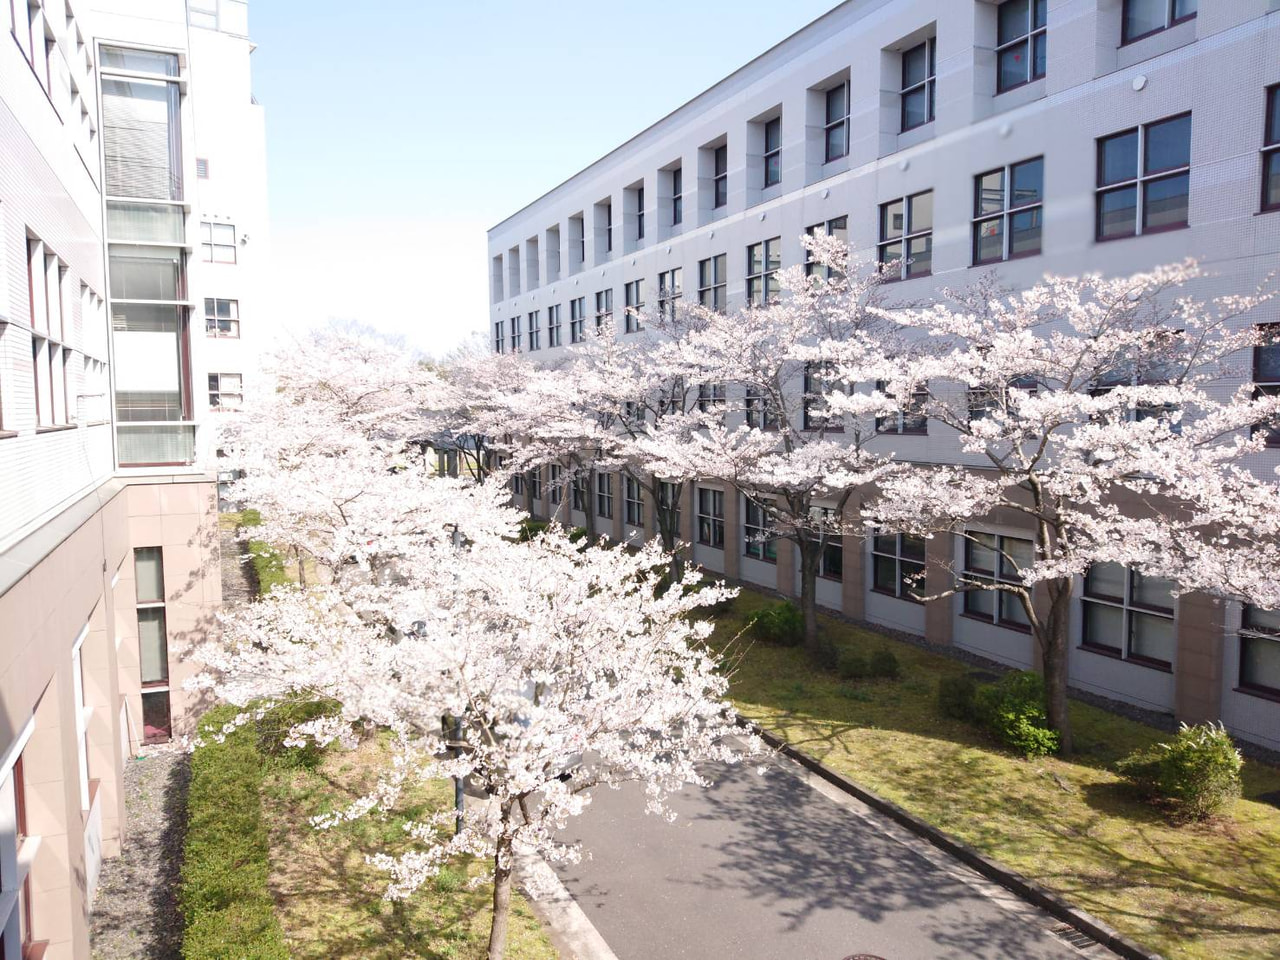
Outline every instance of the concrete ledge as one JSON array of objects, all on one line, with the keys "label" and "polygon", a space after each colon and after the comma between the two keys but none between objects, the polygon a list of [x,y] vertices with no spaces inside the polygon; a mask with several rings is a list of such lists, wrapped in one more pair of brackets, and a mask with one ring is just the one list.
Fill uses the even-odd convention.
[{"label": "concrete ledge", "polygon": [[1125,960],[1164,960],[1161,955],[1149,951],[1086,912],[1073,906],[1059,896],[1026,877],[988,858],[971,847],[933,827],[896,804],[879,796],[790,745],[740,714],[737,723],[757,734],[763,741],[814,774],[924,839],[989,879],[1092,938]]}]

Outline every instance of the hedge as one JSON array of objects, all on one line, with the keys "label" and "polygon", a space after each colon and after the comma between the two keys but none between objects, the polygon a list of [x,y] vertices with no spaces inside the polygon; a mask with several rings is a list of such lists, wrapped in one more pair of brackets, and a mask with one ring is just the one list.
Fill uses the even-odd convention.
[{"label": "hedge", "polygon": [[[187,802],[188,820],[179,896],[184,920],[183,960],[286,960],[289,956],[268,886],[269,862],[268,834],[262,815],[260,789],[266,766],[258,749],[257,730],[250,724],[227,736],[222,743],[210,741],[196,750],[191,759],[191,777]],[[232,705],[211,709],[202,720],[201,728],[219,728],[238,713]]]}]

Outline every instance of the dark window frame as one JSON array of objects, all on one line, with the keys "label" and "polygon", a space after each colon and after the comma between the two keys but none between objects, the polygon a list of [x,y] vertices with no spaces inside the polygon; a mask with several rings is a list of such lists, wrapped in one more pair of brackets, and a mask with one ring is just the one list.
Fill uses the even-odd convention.
[{"label": "dark window frame", "polygon": [[[927,195],[932,199],[933,190],[929,189],[889,200],[879,204],[879,240],[877,244],[877,261],[882,272],[887,264],[894,261],[885,259],[889,248],[896,244],[901,246],[902,255],[899,259],[898,276],[887,276],[885,283],[932,276],[932,240],[934,229],[932,212],[928,229],[915,230],[913,201]],[[912,272],[911,267],[914,259],[910,256],[911,241],[925,239],[929,240],[929,268],[921,272]],[[903,230],[895,237],[887,236],[886,226],[889,209],[900,202],[903,209]]]},{"label": "dark window frame", "polygon": [[727,143],[713,148],[713,209],[719,209],[727,206],[728,196],[728,164]]},{"label": "dark window frame", "polygon": [[585,296],[570,299],[570,341],[573,345],[585,341]]},{"label": "dark window frame", "polygon": [[[901,52],[900,125],[899,133],[905,133],[928,125],[936,120],[936,37],[930,37]],[[918,51],[921,47],[925,47],[925,78],[913,83],[908,83],[907,68],[908,56]],[[907,125],[907,106],[910,97],[924,91],[926,103],[926,119],[918,123]]]},{"label": "dark window frame", "polygon": [[[824,118],[824,163],[830,163],[848,156],[850,151],[850,131],[849,126],[851,105],[850,100],[851,87],[847,79],[834,86],[823,91]],[[834,120],[831,114],[831,96],[840,91],[843,101],[842,106]],[[832,151],[831,135],[834,130],[840,130],[843,134],[841,151],[837,152]]]},{"label": "dark window frame", "polygon": [[[746,298],[748,307],[763,307],[777,302],[777,297],[780,292],[776,275],[782,269],[781,236],[770,238],[748,245],[746,252]],[[752,273],[755,260],[753,251],[759,249],[760,270]]]},{"label": "dark window frame", "polygon": [[696,487],[696,504],[697,540],[699,544],[716,549],[724,550],[725,540],[725,532],[724,491],[705,487]]},{"label": "dark window frame", "polygon": [[[1020,585],[1022,581],[1020,576],[1007,572],[1006,559],[1011,555],[1004,545],[1006,540],[1017,540],[1031,545],[1034,551],[1034,543],[1030,538],[976,531],[966,531],[963,538],[963,576],[969,580]],[[1031,626],[1005,615],[1005,602],[1016,604],[1021,611],[1021,599],[1009,592],[993,589],[989,591],[969,590],[963,592],[962,615],[1003,628],[1023,633],[1031,633]],[[980,536],[991,537],[994,542],[991,548],[995,557],[994,569],[981,568],[972,561],[975,545],[973,538]],[[992,613],[987,613],[971,607],[978,595],[989,592],[992,596]]]},{"label": "dark window frame", "polygon": [[[1176,632],[1177,616],[1176,599],[1170,607],[1155,606],[1134,601],[1135,579],[1140,573],[1124,565],[1124,597],[1090,591],[1088,570],[1083,576],[1080,598],[1081,609],[1080,648],[1134,664],[1167,672],[1173,672],[1173,662],[1133,652],[1135,614],[1142,616],[1154,616],[1171,622]],[[1119,648],[1089,637],[1088,603],[1121,610],[1122,635]],[[1173,653],[1176,657],[1176,634]]]},{"label": "dark window frame", "polygon": [[[1252,379],[1255,385],[1255,398],[1265,395],[1280,395],[1280,379],[1264,379],[1262,372],[1263,363],[1262,358],[1262,351],[1272,349],[1280,351],[1280,322],[1257,324],[1261,340],[1269,340],[1273,342],[1260,342],[1254,345],[1252,364]],[[1260,425],[1254,427],[1251,432],[1254,436],[1259,430],[1267,429],[1268,433],[1265,443],[1267,448],[1280,448],[1280,424],[1270,427]]]},{"label": "dark window frame", "polygon": [[1250,612],[1254,607],[1244,603],[1241,613],[1241,625],[1237,632],[1239,647],[1237,669],[1237,691],[1262,696],[1268,699],[1280,700],[1280,686],[1272,686],[1247,679],[1245,675],[1245,643],[1259,642],[1280,644],[1280,632],[1250,623]]},{"label": "dark window frame", "polygon": [[[1182,112],[1137,125],[1096,139],[1095,146],[1096,161],[1094,227],[1096,244],[1189,228],[1190,207],[1190,178],[1192,167],[1190,149],[1192,143],[1191,132],[1188,133],[1188,160],[1187,164],[1145,171],[1146,156],[1150,130],[1163,124],[1192,117],[1192,111]],[[1147,211],[1147,191],[1149,184],[1186,176],[1186,218],[1181,222],[1149,227],[1144,224]],[[1134,176],[1104,182],[1104,160],[1106,143],[1136,133],[1137,139]],[[1103,236],[1103,197],[1128,190],[1135,191],[1133,231]]]},{"label": "dark window frame", "polygon": [[1274,164],[1280,169],[1280,123],[1272,123],[1273,118],[1280,108],[1280,83],[1266,87],[1263,144],[1261,151],[1261,199],[1260,212],[1271,212],[1280,210],[1280,190],[1272,201],[1268,202],[1268,166]]},{"label": "dark window frame", "polygon": [[1196,18],[1198,9],[1180,17],[1176,17],[1176,5],[1179,0],[1162,0],[1165,10],[1165,24],[1140,34],[1134,35],[1128,35],[1128,16],[1130,8],[1134,0],[1123,0],[1121,12],[1121,46],[1132,44],[1165,31],[1182,23],[1188,22]]},{"label": "dark window frame", "polygon": [[768,535],[772,532],[767,517],[767,512],[764,506],[750,497],[745,497],[743,529],[743,555],[761,562],[777,564],[777,538]]},{"label": "dark window frame", "polygon": [[[972,221],[971,262],[975,267],[1040,255],[1043,251],[1043,213],[1044,201],[1043,168],[1041,177],[1041,186],[1036,200],[1023,203],[1014,203],[1014,171],[1018,168],[1037,162],[1044,166],[1044,156],[1040,155],[982,172],[974,176],[974,208]],[[1035,250],[1014,253],[1012,249],[1013,239],[1012,225],[1016,216],[1039,210],[1040,217],[1039,228],[1041,232],[1040,240]],[[1002,208],[999,212],[982,212],[982,180],[996,173],[1003,173]],[[999,221],[1002,234],[1002,251],[1000,257],[981,258],[979,254],[980,246],[980,231],[983,225]]]},{"label": "dark window frame", "polygon": [[[824,222],[807,227],[805,231],[807,236],[842,236],[847,246],[848,242],[848,215],[842,215],[830,219]],[[812,259],[811,252],[806,249],[804,268],[806,276],[820,276],[824,279],[832,279],[834,275],[830,267],[819,264]]]},{"label": "dark window frame", "polygon": [[[1026,31],[1002,42],[997,33],[997,44],[995,48],[996,66],[996,95],[1001,95],[1024,86],[1047,75],[1047,0],[1027,0],[1027,27]],[[1003,84],[1003,73],[1000,67],[1002,54],[1022,44],[1026,44],[1027,78],[1008,85]],[[1037,74],[1036,47],[1041,44],[1045,50],[1045,69]],[[1043,24],[1036,26],[1037,13],[1043,5],[1045,15]],[[1003,0],[997,7],[997,24],[999,20],[1000,8],[1011,2],[1019,2],[1019,0]]]},{"label": "dark window frame", "polygon": [[[924,538],[898,533],[900,534],[875,534],[870,538],[872,561],[872,592],[916,604],[924,604],[912,591],[926,591],[925,584],[911,588],[905,582],[908,577],[916,577],[915,568],[919,568],[919,572],[924,572],[926,568],[926,560],[924,554],[918,560],[904,552],[904,544],[907,539],[920,541],[922,550],[926,550]],[[893,560],[894,566],[893,590],[881,585],[879,577],[880,565],[875,562],[877,557]],[[880,541],[893,537],[894,543],[893,552],[884,549]],[[913,569],[911,573],[904,572],[904,564]]]},{"label": "dark window frame", "polygon": [[672,226],[681,225],[683,218],[683,173],[682,166],[677,166],[670,171],[672,195]]},{"label": "dark window frame", "polygon": [[[764,137],[763,170],[763,188],[768,189],[781,183],[781,129],[782,119],[780,115],[763,122]],[[776,134],[771,147],[770,136],[771,131]]]},{"label": "dark window frame", "polygon": [[700,306],[723,313],[727,308],[727,252],[700,260],[698,264],[698,300]]},{"label": "dark window frame", "polygon": [[644,330],[642,312],[644,307],[643,290],[643,279],[638,279],[624,284],[624,333],[629,334]]}]

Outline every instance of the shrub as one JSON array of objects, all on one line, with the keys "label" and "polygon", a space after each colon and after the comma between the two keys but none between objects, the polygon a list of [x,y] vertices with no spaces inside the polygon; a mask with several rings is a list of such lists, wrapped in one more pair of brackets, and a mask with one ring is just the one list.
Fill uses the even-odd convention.
[{"label": "shrub", "polygon": [[937,706],[942,715],[953,719],[969,721],[975,719],[975,698],[977,686],[973,679],[966,675],[944,677],[939,680],[937,694]]},{"label": "shrub", "polygon": [[304,747],[289,747],[283,743],[290,729],[300,723],[323,716],[337,715],[339,704],[332,700],[315,701],[280,704],[267,713],[256,725],[257,739],[257,748],[263,756],[273,758],[282,765],[293,768],[314,769],[323,757],[324,750],[310,742]]},{"label": "shrub", "polygon": [[861,680],[871,675],[867,659],[858,652],[850,650],[841,650],[838,656],[837,665],[837,671],[839,678],[846,681]]},{"label": "shrub", "polygon": [[546,531],[549,525],[547,522],[527,518],[521,521],[519,532],[517,536],[518,542],[528,542]]},{"label": "shrub", "polygon": [[[264,960],[286,960],[289,955],[276,916],[268,884],[268,834],[262,817],[260,791],[264,765],[256,746],[256,731],[243,726],[219,743],[210,742],[196,750],[191,759],[191,776],[187,801],[188,825],[184,845],[179,896],[184,922],[182,953],[184,960],[211,960],[230,957],[252,957]],[[200,727],[218,728],[237,714],[235,707],[219,707],[207,713]]]},{"label": "shrub", "polygon": [[882,648],[872,653],[868,661],[868,672],[870,677],[895,680],[901,678],[901,666],[895,654],[887,648]]},{"label": "shrub", "polygon": [[804,640],[803,616],[798,606],[792,601],[780,601],[758,612],[751,618],[750,626],[753,636],[764,642],[787,647],[799,646]]},{"label": "shrub", "polygon": [[283,556],[268,544],[258,540],[251,540],[248,545],[251,562],[254,568],[259,587],[259,593],[264,596],[270,593],[275,587],[290,583],[291,580],[286,570]]},{"label": "shrub", "polygon": [[570,542],[577,543],[584,540],[588,537],[588,532],[587,527],[577,526],[572,528],[568,531],[567,536]]},{"label": "shrub", "polygon": [[1056,752],[1060,745],[1059,734],[1048,727],[1043,679],[1036,673],[1028,671],[1006,673],[995,685],[981,687],[975,698],[975,713],[980,722],[1004,744],[1030,758]]},{"label": "shrub", "polygon": [[1134,752],[1117,763],[1117,771],[1149,800],[1167,806],[1177,820],[1202,820],[1221,812],[1240,794],[1242,758],[1222,724],[1207,723],[1190,727],[1183,723],[1174,739]]},{"label": "shrub", "polygon": [[246,508],[240,512],[238,523],[239,527],[256,527],[262,525],[262,518],[260,512],[255,508]]}]

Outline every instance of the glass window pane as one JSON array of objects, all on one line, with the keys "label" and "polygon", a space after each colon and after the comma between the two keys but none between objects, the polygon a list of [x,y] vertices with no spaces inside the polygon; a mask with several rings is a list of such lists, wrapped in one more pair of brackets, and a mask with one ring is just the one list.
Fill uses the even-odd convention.
[{"label": "glass window pane", "polygon": [[925,236],[911,239],[908,246],[908,254],[907,277],[927,275],[931,272],[932,246],[932,236]]},{"label": "glass window pane", "polygon": [[896,555],[897,551],[897,535],[887,534],[885,535],[876,535],[873,539],[873,552],[892,555]]},{"label": "glass window pane", "polygon": [[1165,27],[1165,16],[1169,0],[1127,0],[1124,4],[1124,38],[1132,39]]},{"label": "glass window pane", "polygon": [[874,573],[873,582],[874,588],[896,594],[897,590],[897,562],[892,558],[876,555],[873,563]]},{"label": "glass window pane", "polygon": [[882,263],[891,263],[902,260],[902,244],[900,241],[883,245],[879,249],[879,261]]},{"label": "glass window pane", "polygon": [[1033,542],[1027,539],[1011,537],[1004,537],[1001,541],[1001,547],[1003,555],[1000,559],[1000,574],[1002,578],[1009,580],[1020,580],[1022,571],[1027,570],[1034,564],[1035,550]]},{"label": "glass window pane", "polygon": [[1098,195],[1098,235],[1100,239],[1116,237],[1130,236],[1136,233],[1137,195],[1136,187],[1130,186]]},{"label": "glass window pane", "polygon": [[901,553],[902,557],[923,562],[925,558],[926,542],[924,538],[912,535],[903,534],[901,540]]},{"label": "glass window pane", "polygon": [[1240,641],[1240,684],[1249,686],[1262,687],[1274,690],[1280,690],[1280,640],[1246,636],[1241,636]]},{"label": "glass window pane", "polygon": [[1267,115],[1265,141],[1267,145],[1280,142],[1280,87],[1272,87],[1267,94]]},{"label": "glass window pane", "polygon": [[135,566],[136,598],[138,603],[163,602],[164,594],[161,547],[148,547],[135,549]]},{"label": "glass window pane", "polygon": [[904,52],[902,56],[903,89],[922,82],[927,78],[929,62],[926,41]]},{"label": "glass window pane", "polygon": [[904,215],[904,205],[902,201],[896,201],[882,205],[881,210],[881,226],[880,235],[881,241],[899,237],[903,234],[905,226]]},{"label": "glass window pane", "polygon": [[1090,567],[1085,579],[1085,592],[1090,595],[1114,598],[1123,600],[1125,593],[1126,568],[1119,563],[1096,563]]},{"label": "glass window pane", "polygon": [[1280,325],[1267,325],[1262,332],[1262,342],[1255,348],[1255,379],[1264,383],[1280,381]]},{"label": "glass window pane", "polygon": [[1015,213],[1011,215],[1011,229],[1010,252],[1011,256],[1031,255],[1040,252],[1042,228],[1042,208],[1036,208]]},{"label": "glass window pane", "polygon": [[1029,56],[1030,46],[1029,41],[1025,40],[1000,51],[998,57],[998,91],[1004,91],[1029,81]]},{"label": "glass window pane", "polygon": [[932,191],[926,191],[908,198],[909,208],[908,225],[908,232],[915,233],[931,230],[933,225],[933,196]]},{"label": "glass window pane", "polygon": [[1188,221],[1189,174],[1181,174],[1171,177],[1144,183],[1143,224],[1144,230],[1186,225]]},{"label": "glass window pane", "polygon": [[1043,198],[1043,158],[1037,158],[1014,165],[1011,170],[1012,188],[1010,199],[1010,206],[1021,206],[1040,202]]},{"label": "glass window pane", "polygon": [[1100,186],[1136,178],[1138,170],[1138,132],[1134,130],[1104,139],[1099,143],[1099,163],[1098,180]]},{"label": "glass window pane", "polygon": [[976,179],[975,215],[998,212],[1004,210],[1004,169],[981,175]]},{"label": "glass window pane", "polygon": [[1048,0],[1035,0],[1034,7],[1034,27],[1038,28],[1046,26],[1047,22],[1047,6]]},{"label": "glass window pane", "polygon": [[134,203],[118,201],[107,201],[107,237],[112,240],[141,242],[182,243],[185,237],[184,214],[181,207],[165,204]]},{"label": "glass window pane", "polygon": [[142,696],[142,717],[144,742],[156,742],[169,739],[171,735],[169,696],[168,691],[143,691]]},{"label": "glass window pane", "polygon": [[212,298],[205,298],[204,303],[204,307],[206,316],[215,316],[215,300]]},{"label": "glass window pane", "polygon": [[138,619],[140,671],[142,683],[162,682],[168,679],[167,648],[165,617],[165,611],[162,607],[138,609]]},{"label": "glass window pane", "polygon": [[139,73],[153,73],[175,77],[179,76],[178,56],[173,54],[103,45],[100,52],[101,64],[104,69],[115,69]]},{"label": "glass window pane", "polygon": [[102,83],[102,127],[106,191],[110,196],[182,200],[178,103],[179,93],[177,84],[161,81],[110,79],[103,78]]},{"label": "glass window pane", "polygon": [[902,130],[908,130],[929,122],[929,111],[928,92],[925,87],[919,87],[902,95]]},{"label": "glass window pane", "polygon": [[1144,162],[1144,173],[1149,174],[1190,165],[1191,123],[1191,115],[1186,115],[1147,126]]},{"label": "glass window pane", "polygon": [[996,598],[994,591],[982,590],[970,590],[964,594],[964,609],[966,613],[989,619],[994,617]]},{"label": "glass window pane", "polygon": [[974,263],[985,263],[1002,260],[1004,252],[1003,216],[976,223],[974,230]]},{"label": "glass window pane", "polygon": [[991,534],[975,532],[970,532],[967,536],[965,541],[967,553],[966,564],[966,569],[971,571],[994,572],[996,568],[996,537]]},{"label": "glass window pane", "polygon": [[781,263],[780,238],[776,238],[765,242],[766,264],[766,269],[772,271],[780,269]]},{"label": "glass window pane", "polygon": [[748,265],[748,274],[758,274],[763,272],[764,253],[763,244],[753,244],[748,247],[747,255]]},{"label": "glass window pane", "polygon": [[1132,634],[1130,638],[1129,652],[1130,656],[1136,656],[1172,664],[1175,647],[1175,628],[1173,619],[1134,611],[1130,613]]},{"label": "glass window pane", "polygon": [[139,247],[122,248],[112,246],[110,254],[110,294],[112,298],[128,300],[179,300],[180,254],[173,250]]},{"label": "glass window pane", "polygon": [[925,596],[927,592],[925,583],[921,575],[924,571],[924,565],[903,560],[900,565],[902,580],[902,595],[918,598]]},{"label": "glass window pane", "polygon": [[829,162],[844,156],[848,153],[847,140],[847,127],[843,122],[826,129],[826,161]]},{"label": "glass window pane", "polygon": [[1035,36],[1033,40],[1032,74],[1033,78],[1044,77],[1047,72],[1047,35],[1042,33]]},{"label": "glass window pane", "polygon": [[1266,155],[1264,163],[1264,205],[1271,208],[1280,204],[1280,151],[1274,151]]},{"label": "glass window pane", "polygon": [[1118,653],[1123,649],[1124,623],[1124,612],[1122,608],[1096,603],[1086,602],[1082,604],[1084,611],[1084,627],[1083,642],[1088,645],[1102,647],[1113,650]]},{"label": "glass window pane", "polygon": [[826,92],[826,120],[827,124],[835,123],[847,116],[847,109],[845,103],[846,85],[842,84],[831,89]]},{"label": "glass window pane", "polygon": [[1030,5],[1029,0],[1006,0],[998,7],[998,45],[1004,45],[1019,37],[1025,36],[1029,31],[1029,21]]},{"label": "glass window pane", "polygon": [[1174,600],[1171,594],[1175,586],[1174,581],[1164,578],[1145,575],[1135,571],[1133,575],[1131,602],[1136,605],[1172,610],[1174,606]]},{"label": "glass window pane", "polygon": [[235,244],[235,228],[233,224],[215,223],[212,226],[212,232],[213,242],[220,244]]},{"label": "glass window pane", "polygon": [[1174,0],[1173,9],[1173,18],[1176,20],[1191,16],[1197,12],[1198,4],[1198,0]]},{"label": "glass window pane", "polygon": [[1000,605],[1000,617],[1002,621],[1013,623],[1026,627],[1030,627],[1030,621],[1022,602],[1021,598],[1013,594],[1001,592],[999,601]]}]

